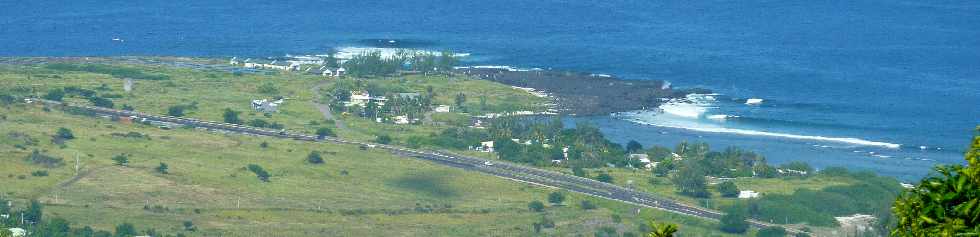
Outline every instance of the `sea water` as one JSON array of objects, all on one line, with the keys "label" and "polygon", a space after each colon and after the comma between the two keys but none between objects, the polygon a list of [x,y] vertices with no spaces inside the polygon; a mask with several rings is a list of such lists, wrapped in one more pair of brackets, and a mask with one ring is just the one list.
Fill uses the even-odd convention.
[{"label": "sea water", "polygon": [[[0,1],[0,56],[103,56],[136,55],[238,57],[280,56],[287,54],[320,54],[343,47],[401,47],[469,53],[466,64],[550,68],[611,75],[632,80],[666,79],[675,87],[703,87],[717,92],[711,100],[678,102],[665,109],[583,118],[600,125],[610,138],[622,143],[633,138],[647,145],[672,145],[683,140],[709,142],[713,147],[738,146],[761,152],[774,164],[801,159],[819,167],[838,166],[871,170],[905,179],[921,178],[935,164],[962,163],[962,153],[980,120],[980,16],[980,5],[974,1],[936,0],[900,1],[870,0],[842,1],[725,1],[559,1],[555,0],[437,1],[162,1],[79,0],[75,1]],[[745,103],[750,99],[762,99],[762,103]]]}]

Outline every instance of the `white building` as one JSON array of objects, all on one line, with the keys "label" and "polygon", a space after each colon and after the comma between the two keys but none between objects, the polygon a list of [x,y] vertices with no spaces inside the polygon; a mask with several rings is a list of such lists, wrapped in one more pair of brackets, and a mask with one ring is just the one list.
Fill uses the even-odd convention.
[{"label": "white building", "polygon": [[649,158],[649,155],[645,154],[629,154],[629,159],[632,160],[637,160],[642,163],[644,164],[644,168],[649,169],[653,169],[654,165]]},{"label": "white building", "polygon": [[362,107],[367,105],[369,102],[374,101],[378,106],[383,105],[388,100],[382,96],[372,96],[366,92],[358,92],[352,91],[349,102],[348,101],[347,106],[353,106],[357,105]]},{"label": "white building", "polygon": [[740,191],[738,195],[738,198],[743,199],[757,198],[759,197],[759,193],[756,192],[751,190],[742,190],[744,191]]},{"label": "white building", "polygon": [[475,148],[477,151],[488,152],[494,152],[494,141],[483,141],[485,142],[481,142],[479,147]]},{"label": "white building", "polygon": [[399,115],[401,116],[396,116],[392,118],[394,124],[409,124],[410,122],[410,121],[406,115]]}]

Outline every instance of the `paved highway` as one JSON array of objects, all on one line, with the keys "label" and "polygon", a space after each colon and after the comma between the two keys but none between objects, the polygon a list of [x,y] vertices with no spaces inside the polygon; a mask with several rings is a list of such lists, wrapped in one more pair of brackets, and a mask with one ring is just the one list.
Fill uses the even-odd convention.
[{"label": "paved highway", "polygon": [[[712,210],[680,203],[623,187],[580,177],[511,163],[459,155],[441,151],[419,150],[396,146],[347,140],[334,137],[321,137],[282,130],[274,130],[224,123],[198,120],[191,118],[182,118],[167,116],[81,105],[75,105],[54,101],[35,99],[28,99],[28,103],[38,102],[51,106],[56,106],[93,112],[98,114],[132,118],[135,121],[158,121],[202,128],[235,132],[248,134],[317,142],[328,142],[361,146],[373,149],[382,149],[398,155],[426,160],[445,165],[484,173],[521,182],[562,189],[617,201],[698,217],[716,220],[720,219],[724,213]],[[755,227],[762,228],[776,225],[749,219],[749,223]],[[801,231],[787,228],[788,232],[796,233]]]}]

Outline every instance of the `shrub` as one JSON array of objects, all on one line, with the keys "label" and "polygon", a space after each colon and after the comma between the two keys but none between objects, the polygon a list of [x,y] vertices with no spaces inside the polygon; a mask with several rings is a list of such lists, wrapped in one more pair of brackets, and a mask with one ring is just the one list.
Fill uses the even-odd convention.
[{"label": "shrub", "polygon": [[157,168],[156,167],[156,171],[162,174],[168,174],[169,172],[169,168],[167,164],[161,162]]},{"label": "shrub", "polygon": [[613,177],[607,173],[603,172],[596,176],[596,180],[606,183],[612,183],[613,181]]},{"label": "shrub", "polygon": [[41,165],[47,167],[55,167],[63,165],[64,163],[62,158],[54,157],[43,154],[39,151],[35,149],[30,155],[29,154],[26,160],[34,164]]},{"label": "shrub", "polygon": [[536,212],[541,212],[543,211],[545,207],[543,203],[539,201],[536,200],[531,202],[528,205],[529,210]]},{"label": "shrub", "polygon": [[716,188],[721,194],[724,197],[737,197],[740,191],[734,182],[728,181],[717,185]]},{"label": "shrub", "polygon": [[565,196],[563,193],[559,192],[553,192],[549,194],[548,199],[549,203],[556,204],[560,204],[565,200]]},{"label": "shrub", "polygon": [[329,136],[335,136],[334,132],[330,129],[325,127],[321,127],[316,130],[316,134],[319,138],[323,138]]},{"label": "shrub", "polygon": [[169,106],[167,114],[170,116],[176,117],[180,117],[184,116],[184,106],[178,105],[174,105],[176,106]]},{"label": "shrub", "polygon": [[39,170],[32,172],[31,175],[37,177],[43,177],[48,176],[48,171],[44,170]]},{"label": "shrub", "polygon": [[256,174],[256,175],[261,181],[265,182],[269,182],[269,176],[268,172],[264,170],[261,166],[254,164],[249,164],[247,167],[248,170]]},{"label": "shrub", "polygon": [[749,229],[749,223],[745,220],[748,216],[748,212],[746,206],[740,203],[738,203],[725,209],[725,215],[721,218],[720,223],[721,221],[720,229],[725,232],[732,233],[743,233]]},{"label": "shrub", "polygon": [[315,164],[320,164],[324,163],[324,161],[321,156],[320,152],[316,151],[312,151],[308,156],[307,159],[306,159],[308,163]]},{"label": "shrub", "polygon": [[62,127],[56,131],[56,137],[61,139],[63,140],[67,140],[74,139],[75,137],[70,129]]},{"label": "shrub", "polygon": [[120,154],[110,158],[113,160],[114,164],[121,166],[126,166],[129,162],[128,156],[124,154]]},{"label": "shrub", "polygon": [[242,123],[239,117],[240,112],[229,109],[231,108],[226,108],[223,113],[223,119],[225,123],[236,124],[240,124]]},{"label": "shrub", "polygon": [[756,236],[759,237],[782,237],[786,236],[787,233],[784,228],[776,226],[772,227],[769,227],[761,229],[757,232]]},{"label": "shrub", "polygon": [[584,210],[592,210],[597,208],[597,206],[595,204],[588,200],[583,200],[582,202],[581,200],[580,207]]},{"label": "shrub", "polygon": [[380,135],[376,137],[376,142],[380,144],[389,144],[392,142],[392,138],[390,136],[386,135]]}]

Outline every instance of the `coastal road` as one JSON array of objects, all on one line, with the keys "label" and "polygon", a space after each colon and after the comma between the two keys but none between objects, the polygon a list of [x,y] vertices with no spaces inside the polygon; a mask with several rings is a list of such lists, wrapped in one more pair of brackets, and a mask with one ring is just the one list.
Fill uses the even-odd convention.
[{"label": "coastal road", "polygon": [[[542,186],[556,188],[645,207],[658,209],[675,213],[716,220],[722,217],[723,213],[717,211],[689,205],[663,198],[657,197],[645,192],[637,191],[623,187],[576,176],[510,163],[455,154],[443,151],[418,150],[397,146],[347,140],[335,137],[321,137],[282,130],[275,130],[187,118],[182,118],[160,115],[155,115],[139,112],[118,110],[81,105],[75,105],[54,101],[35,99],[29,99],[28,103],[37,103],[69,109],[91,112],[96,114],[131,118],[135,121],[157,121],[213,130],[219,130],[251,135],[266,136],[315,142],[326,142],[359,146],[371,149],[382,149],[397,155],[425,160],[444,165],[488,174],[516,181]],[[754,227],[763,228],[777,225],[749,219],[749,223]],[[787,227],[788,232],[795,233],[802,231]]]}]

